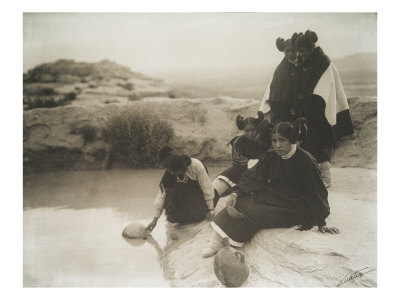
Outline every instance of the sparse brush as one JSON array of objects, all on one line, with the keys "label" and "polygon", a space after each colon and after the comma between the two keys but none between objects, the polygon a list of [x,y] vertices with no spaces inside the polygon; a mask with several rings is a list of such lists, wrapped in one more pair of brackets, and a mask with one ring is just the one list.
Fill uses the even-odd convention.
[{"label": "sparse brush", "polygon": [[117,85],[127,90],[132,91],[136,88],[135,87],[134,84],[130,82],[125,82],[127,83],[118,83]]},{"label": "sparse brush", "polygon": [[35,95],[30,95],[24,96],[23,101],[23,103],[28,106],[27,107],[28,109],[41,108],[52,108],[60,106],[63,106],[68,104],[76,98],[77,94],[78,93],[72,92],[69,93],[64,95],[62,95],[53,93],[52,95],[41,95],[43,94]]},{"label": "sparse brush", "polygon": [[170,124],[166,121],[161,119],[161,115],[151,110],[144,105],[136,107],[128,106],[121,107],[109,115],[102,132],[104,139],[111,147],[111,154],[128,167],[138,168],[149,167],[154,167],[158,166],[158,160],[157,156],[159,149],[170,141],[173,136],[173,130]]}]

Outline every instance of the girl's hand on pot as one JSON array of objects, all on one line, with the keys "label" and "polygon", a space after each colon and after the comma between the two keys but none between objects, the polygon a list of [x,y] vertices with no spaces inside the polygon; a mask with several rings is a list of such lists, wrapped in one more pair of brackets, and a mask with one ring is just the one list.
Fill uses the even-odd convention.
[{"label": "girl's hand on pot", "polygon": [[155,218],[154,218],[151,223],[147,224],[149,225],[145,228],[146,231],[151,232],[155,227],[157,223],[157,219]]}]

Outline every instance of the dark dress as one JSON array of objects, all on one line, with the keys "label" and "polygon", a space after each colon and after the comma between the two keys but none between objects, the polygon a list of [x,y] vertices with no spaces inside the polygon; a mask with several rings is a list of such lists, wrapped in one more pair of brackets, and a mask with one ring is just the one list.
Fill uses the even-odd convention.
[{"label": "dark dress", "polygon": [[268,98],[269,104],[271,108],[271,122],[282,121],[293,121],[292,118],[291,110],[295,108],[296,103],[297,99],[297,91],[295,78],[299,72],[298,68],[294,65],[288,62],[285,57],[278,66],[274,72],[272,80],[270,86],[270,93]]},{"label": "dark dress", "polygon": [[256,142],[249,139],[245,135],[241,135],[233,138],[229,143],[232,147],[232,166],[221,173],[217,178],[226,181],[229,185],[233,186],[238,183],[240,179],[243,174],[247,169],[247,164],[250,159],[257,159],[261,157],[268,149],[269,151],[270,146],[264,143],[260,142]]},{"label": "dark dress", "polygon": [[254,168],[250,169],[243,175],[235,189],[238,196],[235,209],[244,215],[244,218],[231,218],[225,207],[215,218],[211,225],[215,230],[224,232],[233,242],[242,243],[249,241],[258,230],[272,228],[284,228],[296,225],[304,225],[308,227],[315,225],[325,225],[325,218],[329,215],[330,211],[328,200],[328,193],[321,178],[317,163],[312,156],[301,148],[297,148],[293,156],[287,159],[283,159],[274,152],[268,151]]},{"label": "dark dress", "polygon": [[[186,176],[184,180],[178,180],[176,176],[167,171],[163,175],[160,185],[160,189],[166,192],[164,204],[165,213],[168,221],[172,223],[188,224],[203,221],[206,217],[208,212],[208,208],[205,201],[204,196],[198,181],[192,179]],[[219,198],[219,194],[215,191],[215,196],[213,201],[215,206]]]}]

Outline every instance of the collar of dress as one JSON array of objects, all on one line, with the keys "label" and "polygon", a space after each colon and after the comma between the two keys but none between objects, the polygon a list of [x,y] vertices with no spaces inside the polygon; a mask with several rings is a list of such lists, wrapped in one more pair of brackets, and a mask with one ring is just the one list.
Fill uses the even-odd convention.
[{"label": "collar of dress", "polygon": [[296,151],[297,147],[297,146],[298,145],[294,144],[291,150],[285,155],[281,156],[282,159],[288,159],[292,157]]}]

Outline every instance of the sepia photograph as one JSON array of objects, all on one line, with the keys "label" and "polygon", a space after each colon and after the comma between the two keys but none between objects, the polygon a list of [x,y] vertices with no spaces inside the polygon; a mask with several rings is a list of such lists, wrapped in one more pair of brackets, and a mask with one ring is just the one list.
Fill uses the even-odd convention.
[{"label": "sepia photograph", "polygon": [[22,268],[23,288],[97,288],[112,287],[135,288],[374,288],[378,287],[377,222],[377,31],[379,12],[179,12],[149,12],[21,12],[23,32],[22,137],[23,159]]}]

